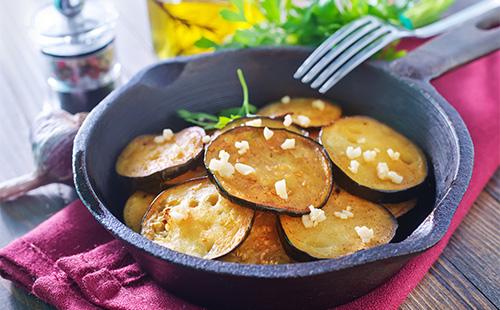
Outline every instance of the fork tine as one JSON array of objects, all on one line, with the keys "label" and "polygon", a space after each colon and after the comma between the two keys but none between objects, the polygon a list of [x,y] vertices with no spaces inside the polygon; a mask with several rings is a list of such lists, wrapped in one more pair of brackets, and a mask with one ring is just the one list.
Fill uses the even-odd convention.
[{"label": "fork tine", "polygon": [[357,54],[361,52],[370,52],[364,49],[374,41],[378,39],[382,36],[387,35],[391,31],[386,27],[381,27],[368,35],[364,37],[348,48],[344,50],[342,54],[332,63],[328,65],[320,75],[315,79],[311,85],[312,88],[316,88],[320,86],[351,58]]},{"label": "fork tine", "polygon": [[344,51],[350,49],[351,45],[355,45],[359,41],[365,36],[375,30],[376,28],[381,26],[379,22],[373,23],[373,22],[364,26],[360,29],[349,36],[342,41],[335,47],[330,50],[326,55],[317,62],[301,80],[303,83],[307,83],[313,80],[315,76],[323,70],[336,58],[344,53]]},{"label": "fork tine", "polygon": [[383,48],[388,44],[398,38],[391,34],[373,42],[367,49],[367,53],[359,53],[352,58],[342,66],[323,84],[319,90],[319,92],[324,94],[336,84],[345,76],[349,73],[360,64],[379,51]]},{"label": "fork tine", "polygon": [[307,73],[312,66],[325,54],[335,45],[342,40],[347,36],[357,29],[374,20],[372,17],[368,16],[354,21],[343,27],[332,35],[317,48],[313,51],[309,57],[304,61],[294,74],[294,78],[299,79],[306,73]]}]

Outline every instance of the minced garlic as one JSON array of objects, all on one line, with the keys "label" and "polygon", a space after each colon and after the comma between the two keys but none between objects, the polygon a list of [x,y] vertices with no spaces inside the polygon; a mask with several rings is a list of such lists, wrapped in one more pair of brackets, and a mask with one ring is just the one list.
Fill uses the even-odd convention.
[{"label": "minced garlic", "polygon": [[263,134],[266,140],[267,140],[271,139],[274,134],[274,132],[267,127],[265,127],[263,131]]},{"label": "minced garlic", "polygon": [[370,162],[374,160],[377,154],[378,153],[374,150],[368,150],[364,152],[363,153],[363,157],[366,162]]},{"label": "minced garlic", "polygon": [[309,117],[308,117],[304,115],[298,115],[297,117],[297,121],[300,126],[306,127],[310,124],[310,120]]},{"label": "minced garlic", "polygon": [[285,96],[281,98],[281,102],[285,104],[291,103],[290,102],[291,100],[290,96]]},{"label": "minced garlic", "polygon": [[349,146],[346,149],[346,154],[349,159],[354,159],[362,155],[362,151],[360,147],[353,148],[355,147]]},{"label": "minced garlic", "polygon": [[247,175],[252,174],[250,173],[255,173],[255,169],[252,167],[248,165],[240,163],[236,163],[234,166],[236,170],[237,171],[241,174],[246,176]]},{"label": "minced garlic", "polygon": [[288,115],[285,115],[284,119],[283,124],[285,127],[289,127],[292,124],[293,120],[291,116],[292,115],[286,114]]},{"label": "minced garlic", "polygon": [[278,181],[275,183],[275,189],[278,196],[283,199],[288,199],[288,197],[286,185],[286,181],[287,180],[283,179]]},{"label": "minced garlic", "polygon": [[319,110],[323,111],[325,107],[325,102],[321,100],[317,99],[312,101],[312,107]]},{"label": "minced garlic", "polygon": [[394,149],[389,148],[388,150],[387,148],[387,153],[389,157],[393,160],[398,160],[400,156],[400,153],[393,150]]},{"label": "minced garlic", "polygon": [[285,141],[281,144],[281,148],[284,150],[291,149],[295,148],[295,139],[285,139]]},{"label": "minced garlic", "polygon": [[356,160],[352,160],[351,159],[350,164],[348,168],[352,173],[357,173],[359,169],[360,163]]},{"label": "minced garlic", "polygon": [[365,226],[357,226],[354,228],[363,243],[368,243],[374,237],[374,233],[373,229],[369,228]]},{"label": "minced garlic", "polygon": [[248,141],[244,140],[240,141],[236,141],[235,143],[235,147],[238,149],[238,153],[241,155],[245,153],[249,150],[249,145]]},{"label": "minced garlic", "polygon": [[244,124],[247,126],[256,127],[260,127],[262,124],[262,120],[260,119],[253,119],[255,120],[248,121]]},{"label": "minced garlic", "polygon": [[316,227],[319,223],[325,220],[326,220],[326,215],[324,211],[316,208],[312,205],[309,206],[310,213],[302,216],[302,222],[305,227],[308,228]]}]

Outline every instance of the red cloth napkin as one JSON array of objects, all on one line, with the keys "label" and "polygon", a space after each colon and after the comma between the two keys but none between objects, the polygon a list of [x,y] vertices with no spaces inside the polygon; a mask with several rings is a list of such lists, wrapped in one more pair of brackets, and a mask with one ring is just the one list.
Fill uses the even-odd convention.
[{"label": "red cloth napkin", "polygon": [[[97,308],[118,309],[164,309],[197,308],[175,297],[155,284],[141,270],[119,241],[114,240],[91,216],[78,200],[62,210],[27,235],[15,241],[0,251],[0,274],[26,289],[43,300],[61,309],[93,309]],[[453,71],[438,79],[433,83],[439,91],[462,115],[471,133],[475,148],[475,163],[471,184],[453,219],[450,227],[444,238],[435,246],[410,261],[402,270],[386,283],[368,294],[339,308],[344,309],[396,309],[422,278],[443,250],[452,234],[500,163],[500,50],[481,59]]]}]

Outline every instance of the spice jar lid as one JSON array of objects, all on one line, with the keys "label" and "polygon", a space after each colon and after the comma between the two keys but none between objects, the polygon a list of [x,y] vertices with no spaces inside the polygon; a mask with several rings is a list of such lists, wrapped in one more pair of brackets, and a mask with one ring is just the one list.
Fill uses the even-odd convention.
[{"label": "spice jar lid", "polygon": [[114,38],[114,31],[115,25],[118,15],[112,6],[107,1],[87,0],[54,0],[54,3],[41,9],[35,16],[33,25],[38,36],[38,40],[41,47],[42,52],[53,56],[64,57],[80,56],[86,54],[99,50],[109,44]]}]

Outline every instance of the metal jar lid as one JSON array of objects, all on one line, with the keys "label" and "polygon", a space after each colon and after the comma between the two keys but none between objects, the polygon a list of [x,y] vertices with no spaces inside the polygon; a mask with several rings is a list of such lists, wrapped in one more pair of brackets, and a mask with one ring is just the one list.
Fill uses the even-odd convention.
[{"label": "metal jar lid", "polygon": [[86,0],[54,0],[54,5],[50,5],[43,8],[35,15],[33,26],[37,34],[38,42],[43,53],[53,56],[60,57],[70,57],[79,56],[91,53],[103,48],[113,41],[115,35],[114,30],[118,15],[114,8],[107,4],[108,1]]}]

